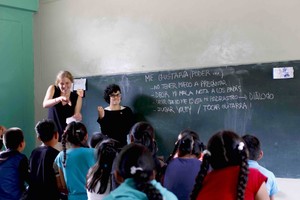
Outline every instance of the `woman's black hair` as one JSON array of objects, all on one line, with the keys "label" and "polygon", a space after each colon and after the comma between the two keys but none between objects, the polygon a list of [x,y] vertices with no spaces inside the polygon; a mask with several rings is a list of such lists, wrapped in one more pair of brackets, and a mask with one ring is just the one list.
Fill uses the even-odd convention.
[{"label": "woman's black hair", "polygon": [[125,179],[129,178],[133,178],[135,184],[135,188],[140,191],[146,194],[149,200],[162,200],[162,194],[150,182],[153,177],[153,172],[155,167],[153,158],[151,152],[144,145],[132,143],[123,148],[117,158],[116,167],[117,165],[117,172],[121,177]]},{"label": "woman's black hair", "polygon": [[109,104],[110,104],[110,95],[113,93],[115,93],[119,91],[121,94],[121,90],[119,86],[120,85],[113,84],[111,84],[107,86],[104,92],[104,96],[103,96],[105,101]]},{"label": "woman's black hair", "polygon": [[194,186],[193,190],[191,194],[191,200],[195,200],[197,198],[198,194],[202,188],[203,181],[208,172],[210,165],[214,170],[218,169],[222,169],[231,166],[240,166],[240,170],[238,178],[237,193],[237,200],[243,200],[244,198],[246,185],[248,178],[248,172],[249,172],[247,160],[248,160],[248,153],[246,147],[243,146],[243,142],[242,138],[235,133],[231,131],[224,130],[216,133],[210,139],[207,146],[207,153],[204,153],[203,159],[200,170],[196,178],[196,182]]},{"label": "woman's black hair", "polygon": [[[95,192],[98,194],[104,194],[107,189],[109,182],[110,184],[112,183],[112,179],[111,175],[112,167],[114,160],[117,154],[117,149],[115,145],[116,140],[110,139],[105,139],[96,146],[97,152],[97,159],[96,163],[89,171],[87,175],[87,184],[86,186],[88,191]],[[96,192],[96,187],[99,181],[100,181],[100,188]]]},{"label": "woman's black hair", "polygon": [[85,146],[85,142],[84,140],[87,134],[87,130],[84,124],[80,122],[72,122],[68,124],[62,136],[62,140],[63,158],[63,165],[65,168],[66,164],[66,143],[68,142],[71,144],[82,147],[87,147]]}]

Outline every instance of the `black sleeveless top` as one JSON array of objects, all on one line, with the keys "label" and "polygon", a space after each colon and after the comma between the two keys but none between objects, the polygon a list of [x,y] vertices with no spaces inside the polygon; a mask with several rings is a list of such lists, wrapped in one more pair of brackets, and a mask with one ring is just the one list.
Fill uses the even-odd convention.
[{"label": "black sleeveless top", "polygon": [[[78,95],[75,90],[74,92],[73,90],[70,95],[71,106],[67,104],[65,105],[64,106],[61,102],[52,107],[48,108],[48,119],[52,119],[55,123],[57,127],[59,135],[59,141],[61,141],[61,137],[66,126],[67,125],[66,120],[68,118],[73,116],[74,115],[76,103],[77,103]],[[61,96],[59,87],[55,86],[55,91],[53,97],[54,98]]]}]

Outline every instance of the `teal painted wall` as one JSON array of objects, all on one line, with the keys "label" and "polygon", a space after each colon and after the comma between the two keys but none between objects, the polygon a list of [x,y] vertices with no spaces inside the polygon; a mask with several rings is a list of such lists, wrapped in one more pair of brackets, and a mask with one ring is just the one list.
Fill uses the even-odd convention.
[{"label": "teal painted wall", "polygon": [[26,146],[24,152],[28,157],[35,146],[36,140],[34,129],[34,75],[33,52],[33,12],[27,10],[14,8],[0,5],[0,69],[1,73],[0,84],[1,89],[0,96],[0,123],[8,128],[9,127],[19,127],[24,131]]},{"label": "teal painted wall", "polygon": [[38,9],[38,0],[0,0],[0,6],[5,6],[14,8],[19,9],[21,9],[33,11],[37,11]]}]

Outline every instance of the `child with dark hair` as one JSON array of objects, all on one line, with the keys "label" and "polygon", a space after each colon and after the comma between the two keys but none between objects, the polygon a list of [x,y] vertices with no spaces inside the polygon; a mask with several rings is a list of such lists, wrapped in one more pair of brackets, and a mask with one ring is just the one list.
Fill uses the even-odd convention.
[{"label": "child with dark hair", "polygon": [[130,139],[132,143],[142,144],[143,145],[147,147],[152,154],[155,164],[155,177],[157,181],[161,181],[162,177],[162,171],[165,164],[164,160],[158,157],[157,154],[158,149],[157,144],[155,138],[155,134],[153,126],[150,123],[143,121],[134,124],[130,131]]},{"label": "child with dark hair", "polygon": [[[89,169],[91,167],[95,164],[95,148],[86,148],[85,145],[88,138],[88,134],[86,128],[84,124],[80,122],[72,122],[68,124],[62,136],[62,141],[63,151],[59,153],[55,160],[55,162],[58,167],[59,175],[61,182],[62,187],[59,189],[64,190],[66,187],[68,191],[68,200],[87,200],[86,183],[86,176]],[[66,149],[66,143],[69,143],[70,148]]]},{"label": "child with dark hair", "polygon": [[108,136],[103,134],[100,132],[94,132],[91,137],[89,145],[91,148],[95,148],[97,144],[98,144],[106,139],[110,139],[109,138]]},{"label": "child with dark hair", "polygon": [[173,150],[166,162],[169,163],[170,161],[178,156],[178,148],[179,144],[178,141],[183,137],[187,135],[193,136],[192,137],[194,141],[192,153],[194,155],[199,159],[201,160],[202,158],[202,153],[205,149],[206,148],[202,141],[200,139],[198,135],[195,131],[189,129],[185,129],[179,133],[177,141],[176,140],[174,148]]},{"label": "child with dark hair", "polygon": [[[200,171],[197,176],[195,185],[191,195],[191,200],[198,200],[203,199],[218,200],[222,199],[231,200],[264,200],[268,199],[267,189],[265,183],[268,179],[257,170],[252,168],[249,169],[247,161],[248,161],[248,153],[242,138],[232,131],[223,130],[213,135],[208,142],[207,148],[204,152],[203,160]],[[212,171],[208,172],[209,166],[212,166]]]},{"label": "child with dark hair", "polygon": [[29,184],[29,173],[28,160],[26,156],[20,152],[24,150],[26,144],[25,143],[23,132],[20,128],[8,128],[3,134],[3,140],[6,150],[0,153],[0,199],[11,200],[19,200],[25,190],[25,182]]},{"label": "child with dark hair", "polygon": [[126,200],[130,199],[143,200],[160,200],[164,199],[171,200],[177,200],[177,197],[172,193],[163,187],[162,187],[160,183],[154,180],[154,172],[155,166],[152,154],[145,145],[131,143],[123,148],[120,153],[117,157],[116,164],[116,169],[114,172],[117,181],[122,184],[116,189],[112,191],[109,195],[104,198],[104,200]]},{"label": "child with dark hair", "polygon": [[100,200],[107,196],[112,189],[111,184],[112,186],[112,168],[113,162],[117,154],[116,141],[112,139],[105,139],[105,140],[101,142],[96,146],[97,152],[97,159],[96,164],[92,167],[90,169],[87,175],[87,180],[86,189],[87,187],[88,200]]},{"label": "child with dark hair", "polygon": [[265,168],[260,165],[259,165],[258,161],[263,158],[263,152],[261,148],[261,144],[258,138],[252,135],[247,134],[242,137],[244,140],[249,151],[249,159],[248,163],[250,168],[255,168],[257,169],[268,178],[266,185],[270,198],[270,200],[272,200],[274,199],[274,195],[278,192],[278,188],[276,180],[274,173]]},{"label": "child with dark hair", "polygon": [[[185,200],[189,199],[189,196],[192,191],[194,184],[195,179],[200,169],[201,163],[199,159],[201,152],[196,152],[194,151],[196,139],[195,135],[198,136],[194,131],[189,130],[185,130],[180,133],[180,138],[176,143],[177,147],[177,151],[178,157],[171,160],[167,167],[165,172],[163,185],[177,196],[179,200]],[[200,151],[198,148],[196,151]]]},{"label": "child with dark hair", "polygon": [[60,195],[57,185],[56,178],[56,174],[54,170],[53,165],[55,159],[59,152],[58,150],[53,147],[58,143],[59,135],[57,128],[53,120],[45,120],[39,121],[36,125],[35,129],[37,137],[42,143],[42,145],[34,149],[31,154],[29,161],[30,171],[30,182],[27,199],[30,200],[38,200],[42,199],[47,200],[58,200]]},{"label": "child with dark hair", "polygon": [[112,84],[107,86],[104,92],[104,100],[110,105],[104,108],[102,106],[98,106],[97,111],[98,109],[98,117],[97,122],[99,123],[102,133],[115,140],[119,141],[119,148],[121,148],[127,144],[127,136],[131,128],[134,123],[134,118],[132,110],[127,106],[121,106],[121,95],[122,97],[120,86],[115,84]]}]

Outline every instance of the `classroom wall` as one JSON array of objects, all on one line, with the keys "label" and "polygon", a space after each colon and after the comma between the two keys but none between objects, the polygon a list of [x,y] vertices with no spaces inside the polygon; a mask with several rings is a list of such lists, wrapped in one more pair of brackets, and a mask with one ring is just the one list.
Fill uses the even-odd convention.
[{"label": "classroom wall", "polygon": [[289,0],[288,2],[277,0],[271,2],[258,0],[248,1],[233,0],[229,2],[221,0],[208,1],[200,0],[192,0],[187,2],[178,0],[155,0],[151,1],[143,0],[101,0],[76,0],[75,4],[73,0],[40,0],[40,8],[35,17],[35,73],[36,119],[45,116],[46,111],[41,108],[43,98],[48,85],[54,82],[55,76],[59,70],[64,69],[70,70],[76,76],[85,76],[109,74],[127,73],[173,69],[230,65],[291,60],[296,60],[300,58],[299,44],[300,40],[300,32],[298,8],[300,4],[299,0]]},{"label": "classroom wall", "polygon": [[[54,82],[57,72],[63,69],[69,70],[76,76],[85,76],[128,73],[187,68],[221,66],[236,64],[243,64],[292,60],[299,60],[300,56],[299,46],[300,40],[299,12],[300,0],[283,1],[279,0],[267,1],[256,0],[248,1],[234,0],[230,1],[218,0],[211,1],[197,0],[184,1],[176,0],[125,0],[76,0],[76,4],[73,0],[40,0],[40,8],[35,17],[34,30],[35,54],[35,121],[46,117],[46,109],[42,109],[42,103],[47,87]],[[300,181],[296,181],[297,185],[300,186]],[[290,190],[288,194],[294,194]]]}]

